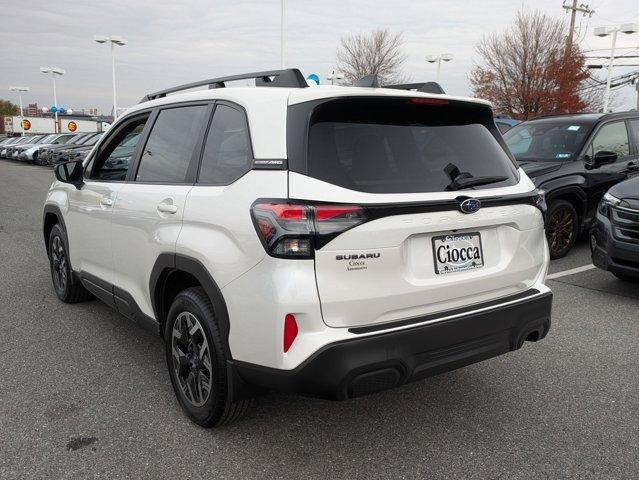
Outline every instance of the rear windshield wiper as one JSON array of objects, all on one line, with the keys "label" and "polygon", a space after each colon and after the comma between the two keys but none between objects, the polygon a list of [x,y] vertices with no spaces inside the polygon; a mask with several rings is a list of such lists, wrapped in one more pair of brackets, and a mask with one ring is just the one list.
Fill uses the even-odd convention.
[{"label": "rear windshield wiper", "polygon": [[501,182],[506,180],[509,178],[506,176],[490,176],[468,177],[461,176],[454,179],[446,188],[447,191],[455,190],[459,190],[465,188]]}]

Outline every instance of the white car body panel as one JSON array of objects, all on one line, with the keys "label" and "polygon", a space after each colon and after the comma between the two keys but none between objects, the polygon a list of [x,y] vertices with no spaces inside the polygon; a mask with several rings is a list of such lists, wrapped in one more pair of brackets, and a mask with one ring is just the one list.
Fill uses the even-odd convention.
[{"label": "white car body panel", "polygon": [[[182,225],[185,204],[188,193],[193,187],[188,185],[147,184],[132,182],[123,184],[119,190],[113,208],[111,233],[113,253],[113,284],[130,294],[144,314],[150,317],[154,316],[151,298],[152,294],[149,290],[149,279],[158,256],[164,253],[173,253]],[[158,211],[163,205],[170,205],[176,208],[174,213]]]}]

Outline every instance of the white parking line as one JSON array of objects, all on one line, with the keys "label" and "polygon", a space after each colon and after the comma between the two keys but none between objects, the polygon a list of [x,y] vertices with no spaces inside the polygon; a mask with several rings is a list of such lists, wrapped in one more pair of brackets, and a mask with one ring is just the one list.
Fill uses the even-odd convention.
[{"label": "white parking line", "polygon": [[563,271],[550,274],[546,277],[547,280],[551,280],[559,278],[566,276],[575,274],[590,270],[596,268],[593,264],[583,266]]}]

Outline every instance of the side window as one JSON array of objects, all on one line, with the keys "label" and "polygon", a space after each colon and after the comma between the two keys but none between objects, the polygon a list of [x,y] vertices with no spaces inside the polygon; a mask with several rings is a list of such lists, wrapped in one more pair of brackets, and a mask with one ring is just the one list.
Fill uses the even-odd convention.
[{"label": "side window", "polygon": [[101,150],[94,164],[89,166],[92,170],[89,175],[91,179],[102,181],[124,181],[130,165],[132,157],[145,125],[148,119],[148,115],[144,117],[133,120],[115,133],[113,138],[109,139]]},{"label": "side window", "polygon": [[216,107],[214,116],[207,136],[199,174],[199,183],[222,185],[228,185],[246,173],[251,169],[252,155],[247,123],[244,113],[237,109],[221,104]]},{"label": "side window", "polygon": [[[630,120],[629,125],[630,125],[630,129],[634,137],[636,149],[639,150],[639,119],[634,119],[636,120]],[[639,151],[637,152],[634,153],[639,153]]]},{"label": "side window", "polygon": [[596,135],[587,151],[587,155],[592,159],[597,152],[604,151],[617,153],[620,158],[625,157],[629,155],[629,140],[625,122],[621,121],[604,125]]},{"label": "side window", "polygon": [[208,107],[207,105],[200,105],[165,109],[160,111],[143,151],[135,180],[141,182],[182,183],[186,181],[187,173],[199,135],[202,129]]}]

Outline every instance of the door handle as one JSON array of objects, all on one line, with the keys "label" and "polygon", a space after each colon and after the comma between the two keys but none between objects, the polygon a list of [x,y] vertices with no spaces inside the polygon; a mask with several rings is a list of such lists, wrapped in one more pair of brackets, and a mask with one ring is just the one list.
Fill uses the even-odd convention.
[{"label": "door handle", "polygon": [[174,214],[178,211],[178,207],[176,205],[165,203],[159,203],[157,207],[158,212]]},{"label": "door handle", "polygon": [[102,206],[109,207],[113,206],[114,202],[110,197],[103,197],[100,199],[100,203]]}]

